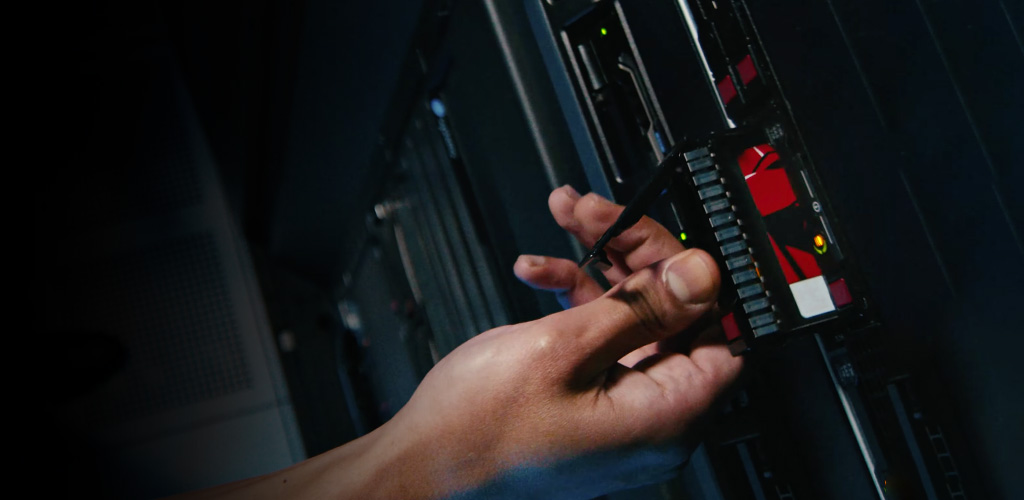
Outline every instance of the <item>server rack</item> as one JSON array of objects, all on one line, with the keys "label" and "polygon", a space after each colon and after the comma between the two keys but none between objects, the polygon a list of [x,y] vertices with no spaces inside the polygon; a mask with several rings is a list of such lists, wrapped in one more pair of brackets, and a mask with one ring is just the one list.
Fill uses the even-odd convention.
[{"label": "server rack", "polygon": [[[1001,336],[1013,324],[990,313],[1019,302],[1020,255],[1019,212],[1008,194],[1017,140],[1000,131],[1022,107],[1021,96],[1007,91],[1024,80],[1019,14],[1002,2],[975,6],[905,2],[851,6],[832,2],[528,0],[522,2],[441,2],[426,6],[422,30],[409,60],[413,84],[399,97],[377,163],[394,175],[370,214],[367,254],[391,255],[392,293],[419,334],[402,340],[424,371],[423,352],[436,359],[481,329],[554,311],[557,305],[510,279],[511,262],[519,252],[579,256],[579,250],[548,223],[543,199],[550,188],[567,182],[623,203],[635,194],[671,145],[735,128],[757,131],[801,166],[808,190],[828,211],[821,225],[834,254],[841,254],[852,306],[827,322],[810,325],[761,355],[735,398],[715,418],[715,425],[681,477],[666,484],[614,495],[623,498],[986,498],[1007,496],[1012,489],[1011,466],[1020,459],[995,436],[1020,430],[986,428],[986,422],[1020,414],[1020,397],[986,402],[967,388],[980,385],[991,396],[1013,385],[1010,379],[991,380],[991,373],[1013,376],[1011,357],[984,348],[985,344],[1019,347],[1020,339]],[[986,262],[968,242],[937,231],[944,223],[973,236],[985,234],[1001,242]],[[1002,82],[997,88],[970,78],[970,71],[990,71],[997,65]],[[669,202],[654,216],[680,232]],[[971,61],[966,47],[981,48],[986,57]],[[981,270],[974,278],[961,273],[967,264]],[[358,294],[341,292],[359,309]]]}]

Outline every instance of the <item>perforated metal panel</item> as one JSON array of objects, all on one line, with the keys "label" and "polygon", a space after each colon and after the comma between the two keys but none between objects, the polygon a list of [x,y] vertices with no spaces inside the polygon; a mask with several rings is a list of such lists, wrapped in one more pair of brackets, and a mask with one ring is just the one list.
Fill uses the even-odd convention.
[{"label": "perforated metal panel", "polygon": [[[53,178],[49,224],[37,229],[50,235],[37,256],[35,272],[45,284],[39,312],[44,332],[57,332],[59,341],[74,344],[72,364],[89,371],[105,360],[103,350],[116,345],[125,358],[106,379],[84,381],[81,391],[63,405],[56,419],[70,440],[89,444],[74,452],[89,457],[97,473],[82,473],[116,497],[147,498],[163,496],[271,472],[306,458],[246,244],[228,207],[215,164],[169,50],[158,44],[140,56],[125,58],[116,98],[125,102],[106,103],[94,132],[95,142],[80,157],[80,167]],[[71,385],[74,370],[62,369],[58,385]],[[91,342],[94,338],[113,339],[107,346]]]},{"label": "perforated metal panel", "polygon": [[77,294],[84,299],[75,304],[73,316],[98,331],[114,336],[124,344],[129,357],[124,370],[106,387],[94,416],[108,422],[137,418],[243,391],[253,387],[253,378],[240,336],[235,299],[229,295],[224,268],[213,236],[209,233],[195,233],[176,237],[166,242],[95,261],[82,267],[82,272],[74,281],[80,286],[88,286]]},{"label": "perforated metal panel", "polygon": [[81,199],[70,214],[78,225],[89,225],[119,223],[132,220],[142,216],[153,216],[200,205],[204,202],[202,175],[186,153],[165,138],[160,140],[150,139],[142,140],[137,144],[125,145],[124,157],[110,158],[110,165],[98,170],[85,167],[76,174],[82,177],[76,180],[77,187],[82,190]]}]

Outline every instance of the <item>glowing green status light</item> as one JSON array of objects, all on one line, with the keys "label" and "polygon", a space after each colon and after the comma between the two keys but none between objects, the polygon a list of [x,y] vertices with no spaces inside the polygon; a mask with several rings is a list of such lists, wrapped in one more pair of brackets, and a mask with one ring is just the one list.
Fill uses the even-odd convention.
[{"label": "glowing green status light", "polygon": [[685,232],[681,232],[679,236],[681,241],[686,241],[687,239],[687,235]]},{"label": "glowing green status light", "polygon": [[600,34],[603,36],[607,35],[608,33],[608,32],[607,28],[602,27],[600,30]]}]

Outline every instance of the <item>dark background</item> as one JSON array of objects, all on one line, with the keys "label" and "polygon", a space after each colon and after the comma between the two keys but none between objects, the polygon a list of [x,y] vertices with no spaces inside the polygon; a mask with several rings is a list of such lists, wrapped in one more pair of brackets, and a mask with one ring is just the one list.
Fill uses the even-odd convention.
[{"label": "dark background", "polygon": [[[340,392],[334,337],[340,329],[333,293],[356,253],[366,210],[380,190],[383,175],[369,166],[420,16],[421,1],[353,2],[256,0],[251,2],[147,1],[61,5],[40,44],[44,47],[45,110],[53,116],[46,134],[56,140],[41,150],[46,162],[33,170],[31,305],[36,318],[46,318],[31,340],[45,372],[42,397],[43,449],[59,462],[57,475],[69,492],[132,496],[175,493],[168,471],[148,470],[134,478],[116,477],[116,449],[86,441],[61,418],[64,403],[88,397],[139,355],[107,336],[110,332],[54,331],[52,325],[73,319],[84,303],[69,307],[65,300],[80,300],[66,284],[81,272],[82,255],[133,240],[136,234],[107,232],[107,228],[132,228],[137,219],[162,221],[159,215],[189,202],[197,181],[193,170],[169,171],[164,163],[208,155],[256,269],[272,332],[291,328],[304,349],[282,361],[302,425],[305,450],[310,456],[350,440],[359,434]],[[237,478],[268,471],[260,457],[237,457],[240,463],[224,465]],[[196,371],[196,384],[217,384],[220,374]],[[187,451],[167,459],[186,463],[200,452]],[[177,384],[151,388],[154,395]],[[132,310],[114,314],[130,319]]]},{"label": "dark background", "polygon": [[[375,192],[374,180],[367,168],[420,12],[421,1],[371,2],[283,1],[260,0],[252,2],[105,2],[71,7],[61,17],[68,24],[55,31],[61,47],[55,62],[63,85],[59,94],[63,150],[96,158],[115,154],[131,137],[146,99],[154,98],[147,84],[153,52],[163,52],[184,81],[200,119],[201,131],[211,148],[233,209],[239,216],[251,245],[268,253],[274,261],[326,287],[338,281],[345,257],[351,257],[350,226]],[[99,163],[77,169],[105,168]]]},{"label": "dark background", "polygon": [[[67,7],[42,41],[54,48],[44,74],[54,74],[55,131],[58,141],[43,153],[53,162],[37,170],[33,251],[38,269],[58,267],[81,228],[83,192],[129,191],[143,151],[155,145],[138,140],[137,128],[166,95],[162,86],[181,81],[199,120],[193,125],[209,147],[231,207],[260,270],[265,295],[281,303],[305,290],[314,302],[328,301],[357,255],[367,209],[376,201],[385,178],[374,166],[402,77],[422,14],[421,1],[351,2],[258,0],[250,2],[111,2]],[[815,3],[816,15],[836,24],[791,25],[789,19],[773,19],[777,2],[755,3],[778,68],[821,68],[810,77],[788,79],[809,141],[828,146],[817,162],[850,167],[822,172],[891,328],[906,334],[899,347],[911,354],[927,353],[929,365],[948,367],[935,386],[948,387],[968,441],[981,438],[983,450],[1004,438],[1019,439],[1021,328],[1017,310],[1022,302],[1021,181],[1022,58],[1019,3],[989,2],[975,10],[967,2]],[[309,431],[308,452],[315,453],[353,437],[352,427],[327,428],[341,408],[328,409]],[[979,467],[1007,482],[1015,454],[1003,446],[993,455],[975,457]],[[46,387],[59,397],[83,377],[78,365],[59,363]],[[335,328],[333,316],[311,310],[310,330]],[[307,394],[292,391],[298,402],[319,398],[316,387],[306,385]],[[829,79],[837,73],[861,80],[856,85]],[[987,51],[992,40],[1019,52]],[[846,101],[828,93],[835,89],[856,93]],[[334,374],[309,372],[301,380],[321,380]],[[42,312],[54,306],[43,299],[33,305]],[[45,285],[35,284],[36,297],[46,298]],[[861,131],[838,141],[844,129]],[[105,217],[107,212],[97,208],[88,217]],[[316,359],[307,366],[321,366],[330,360]],[[455,82],[472,91],[472,81]]]}]

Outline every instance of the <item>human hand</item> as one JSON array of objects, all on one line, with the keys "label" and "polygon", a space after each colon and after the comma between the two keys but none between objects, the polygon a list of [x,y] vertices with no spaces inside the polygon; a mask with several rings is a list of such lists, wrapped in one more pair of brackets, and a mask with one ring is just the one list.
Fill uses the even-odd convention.
[{"label": "human hand", "polygon": [[[712,308],[720,283],[715,261],[701,250],[686,250],[662,226],[645,218],[610,242],[607,249],[614,266],[604,274],[613,286],[607,293],[571,260],[523,256],[515,265],[515,274],[529,284],[558,292],[569,309],[531,322],[500,327],[474,337],[443,358],[428,374],[405,406],[388,422],[362,438],[276,473],[200,492],[192,498],[434,498],[587,498],[669,478],[686,460],[697,422],[737,378],[742,364],[713,333],[681,333]],[[617,217],[622,208],[594,195],[582,197],[567,188],[554,190],[548,201],[557,222],[589,247]]]},{"label": "human hand", "polygon": [[[686,250],[682,243],[657,222],[644,215],[638,222],[608,243],[605,250],[612,267],[601,271],[605,278],[613,287],[635,271],[669,258]],[[533,287],[551,291],[556,294],[562,306],[568,308],[588,303],[604,294],[605,289],[572,260],[542,256],[522,255],[516,263],[513,271],[519,279]],[[558,224],[577,239],[583,247],[590,249],[625,209],[593,193],[583,196],[567,185],[553,191],[549,197],[549,209]],[[671,337],[671,342],[661,342],[644,346],[624,356],[619,362],[630,367],[640,360],[662,351],[678,351],[687,347],[692,338],[681,338]],[[709,257],[709,262],[717,276],[717,267]]]},{"label": "human hand", "polygon": [[[586,498],[668,477],[688,457],[685,442],[697,421],[738,376],[742,362],[711,336],[676,338],[684,347],[676,350],[667,343],[713,307],[720,280],[714,260],[701,250],[687,250],[661,226],[646,217],[607,245],[614,266],[604,273],[614,288],[606,292],[571,260],[525,256],[516,263],[515,272],[524,282],[560,293],[568,310],[532,322],[496,328],[473,338],[444,358],[427,376],[410,401],[383,430],[395,452],[389,455],[400,479],[418,478],[415,485],[401,491],[400,497],[463,495],[474,497],[553,497]],[[593,195],[582,197],[563,187],[552,193],[548,203],[557,222],[589,247],[615,219],[623,208]]]}]

